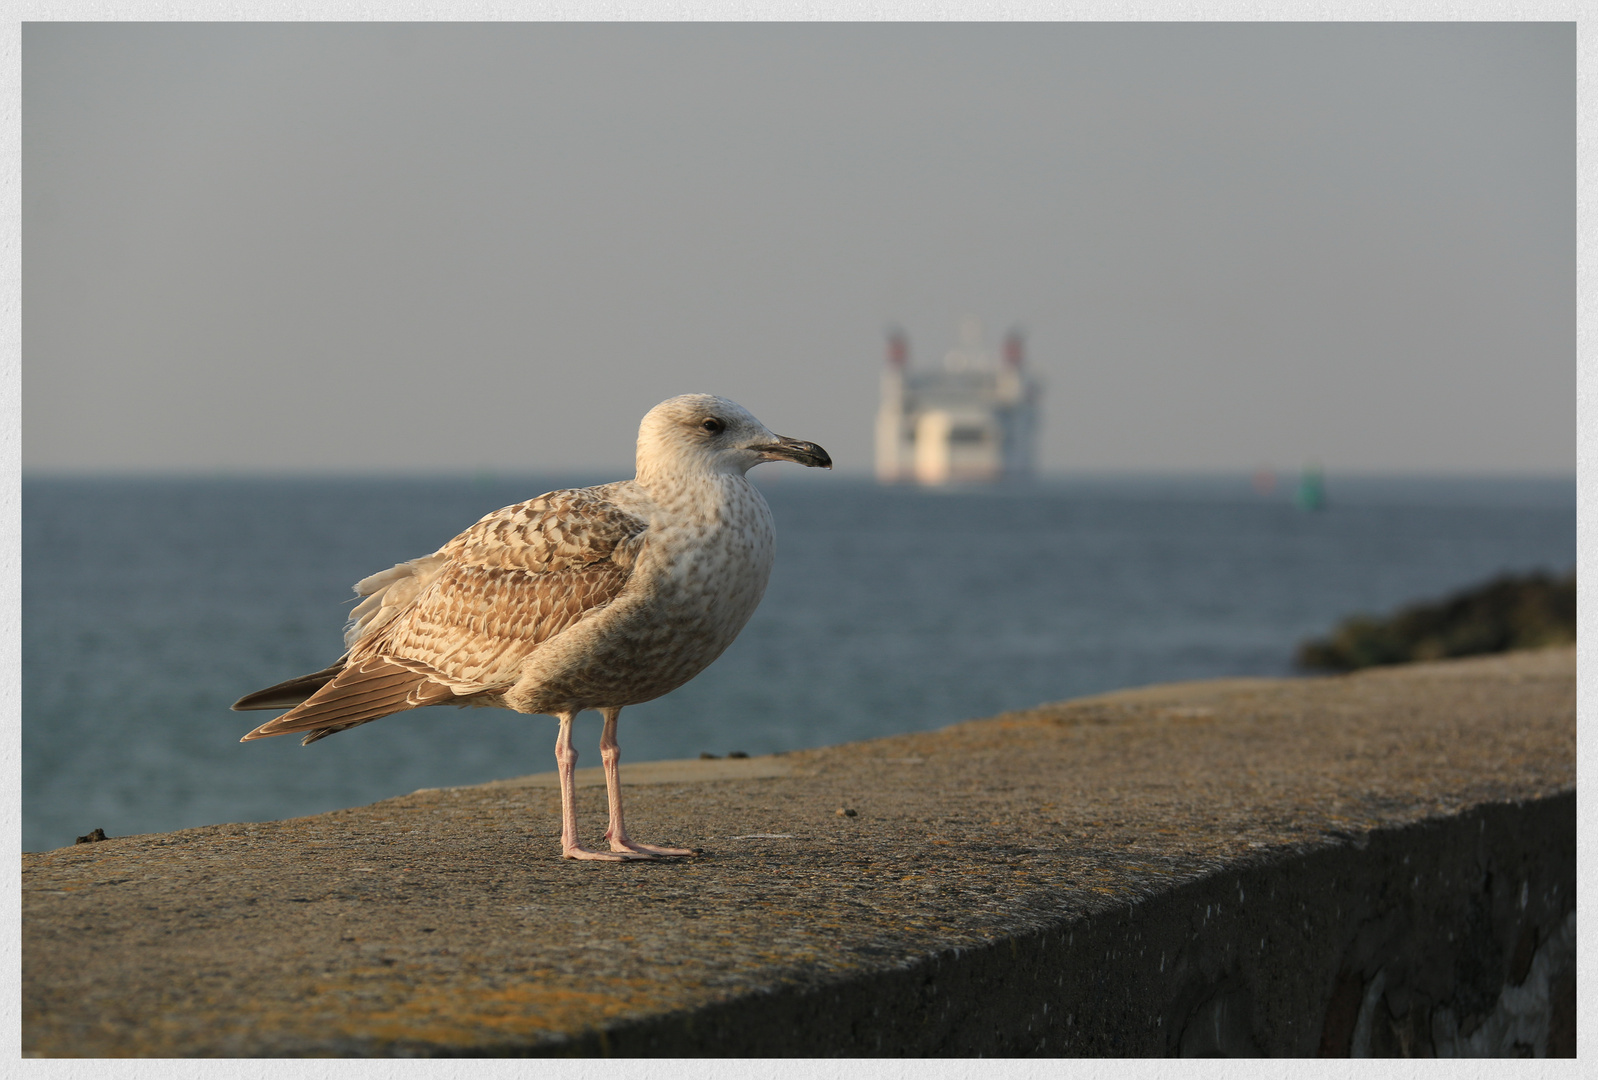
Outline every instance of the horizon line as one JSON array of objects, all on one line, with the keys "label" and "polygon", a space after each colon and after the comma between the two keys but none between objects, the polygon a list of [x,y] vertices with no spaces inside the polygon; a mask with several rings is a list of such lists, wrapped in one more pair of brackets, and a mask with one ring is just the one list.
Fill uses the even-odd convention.
[{"label": "horizon line", "polygon": [[[1579,468],[1562,471],[1511,468],[1498,470],[1371,468],[1330,469],[1318,464],[1293,468],[1177,468],[1116,467],[1040,470],[1031,475],[988,482],[927,486],[912,482],[882,483],[886,487],[950,487],[975,488],[1067,480],[1116,479],[1209,480],[1252,479],[1264,472],[1287,481],[1312,469],[1322,476],[1350,480],[1579,481]],[[489,466],[398,469],[285,468],[281,469],[173,467],[169,468],[22,468],[17,475],[22,480],[121,479],[142,480],[419,479],[475,479],[612,476],[617,471],[600,467],[505,468]],[[823,478],[801,473],[770,471],[752,475],[763,481],[794,479],[800,482],[825,482]],[[842,468],[830,470],[834,479],[877,481],[871,468]]]}]

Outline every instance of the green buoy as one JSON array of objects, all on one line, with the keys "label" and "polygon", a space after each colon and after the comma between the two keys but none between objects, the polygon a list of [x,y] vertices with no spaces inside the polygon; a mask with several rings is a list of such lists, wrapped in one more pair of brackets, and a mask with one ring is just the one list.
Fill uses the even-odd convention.
[{"label": "green buoy", "polygon": [[1295,503],[1301,509],[1311,511],[1325,509],[1325,499],[1323,475],[1319,466],[1311,465],[1304,468],[1295,496]]}]

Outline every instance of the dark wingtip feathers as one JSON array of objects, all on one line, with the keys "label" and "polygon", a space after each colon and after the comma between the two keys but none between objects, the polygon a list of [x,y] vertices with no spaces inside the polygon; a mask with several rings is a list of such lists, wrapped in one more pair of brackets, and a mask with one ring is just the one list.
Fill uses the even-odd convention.
[{"label": "dark wingtip feathers", "polygon": [[300,676],[246,695],[229,707],[234,711],[247,711],[271,709],[290,709],[302,703],[336,677],[345,666],[346,657],[340,657],[335,663],[320,671]]}]

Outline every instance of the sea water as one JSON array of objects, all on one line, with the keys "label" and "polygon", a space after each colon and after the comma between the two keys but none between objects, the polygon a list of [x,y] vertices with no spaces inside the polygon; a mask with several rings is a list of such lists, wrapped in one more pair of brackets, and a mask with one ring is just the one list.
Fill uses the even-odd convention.
[{"label": "sea water", "polygon": [[[1576,559],[1575,480],[1329,480],[1325,509],[1302,511],[1285,494],[1259,495],[1245,478],[1081,478],[949,491],[891,487],[829,474],[782,475],[771,465],[756,473],[777,520],[778,558],[765,599],[743,634],[711,668],[675,693],[622,713],[622,763],[734,752],[759,754],[920,730],[1054,700],[1153,682],[1237,675],[1290,676],[1295,645],[1355,611],[1376,613],[1473,585],[1503,571],[1568,570]],[[272,714],[229,712],[239,695],[324,666],[339,655],[352,582],[394,563],[432,551],[483,514],[550,489],[606,479],[589,476],[407,479],[25,479],[23,486],[23,849],[64,846],[96,826],[116,835],[310,814],[427,788],[464,784],[553,769],[554,720],[490,709],[430,708],[386,718],[303,748],[291,737],[239,744],[239,736]],[[580,765],[597,764],[597,713],[578,718]]]}]

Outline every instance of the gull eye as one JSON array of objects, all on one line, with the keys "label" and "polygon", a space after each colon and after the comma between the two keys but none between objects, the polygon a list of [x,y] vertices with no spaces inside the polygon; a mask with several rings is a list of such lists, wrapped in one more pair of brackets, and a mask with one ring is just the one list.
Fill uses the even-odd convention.
[{"label": "gull eye", "polygon": [[701,425],[704,430],[712,435],[719,434],[725,430],[725,424],[719,419],[712,417],[704,420]]}]

